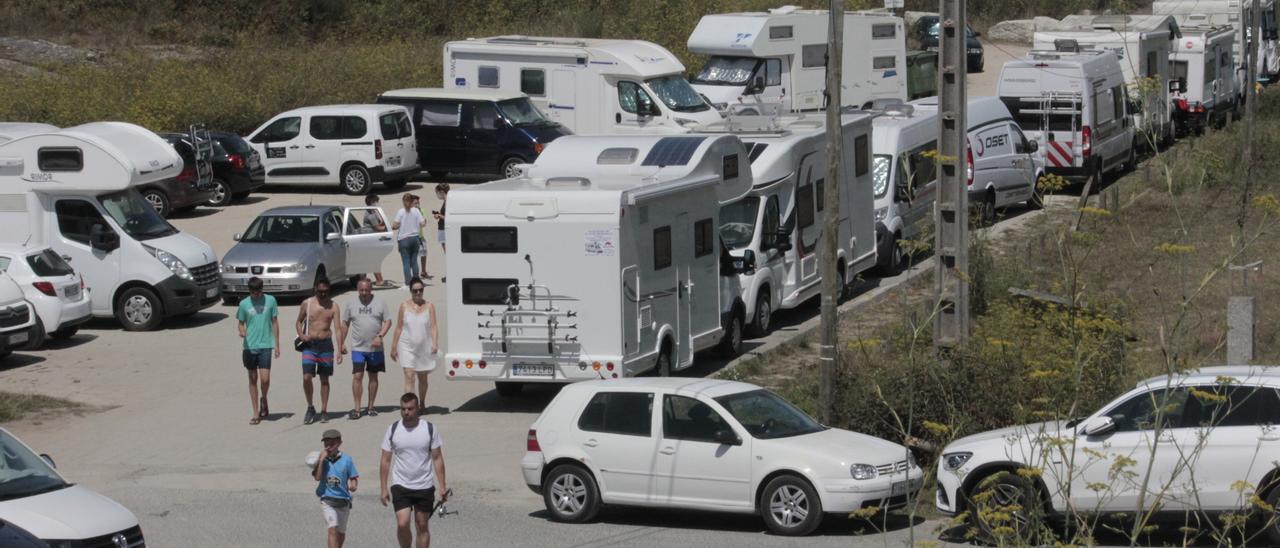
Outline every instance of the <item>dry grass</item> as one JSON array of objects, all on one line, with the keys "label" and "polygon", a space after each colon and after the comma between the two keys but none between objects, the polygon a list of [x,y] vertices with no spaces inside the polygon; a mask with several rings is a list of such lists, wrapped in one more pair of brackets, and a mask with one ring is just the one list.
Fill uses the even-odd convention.
[{"label": "dry grass", "polygon": [[85,405],[67,400],[36,394],[24,394],[0,391],[0,423],[18,420],[30,415],[52,412],[71,412],[85,409]]}]

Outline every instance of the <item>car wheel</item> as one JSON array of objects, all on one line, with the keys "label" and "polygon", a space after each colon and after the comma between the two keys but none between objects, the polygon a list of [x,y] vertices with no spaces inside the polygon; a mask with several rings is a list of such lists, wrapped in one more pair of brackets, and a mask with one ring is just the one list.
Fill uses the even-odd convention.
[{"label": "car wheel", "polygon": [[1037,174],[1031,184],[1031,194],[1026,203],[1028,209],[1035,210],[1042,209],[1044,206],[1044,197],[1038,183],[1043,174]]},{"label": "car wheel", "polygon": [[1030,483],[1025,479],[1009,471],[1001,471],[987,476],[978,482],[967,496],[970,520],[986,541],[1003,545],[1008,543],[1019,544],[1033,541],[1038,534],[1042,518],[1038,496]]},{"label": "car wheel", "polygon": [[508,398],[517,397],[521,395],[523,387],[523,383],[515,382],[495,382],[495,388],[499,396]]},{"label": "car wheel", "polygon": [[1265,498],[1266,503],[1274,510],[1269,513],[1264,513],[1263,517],[1266,525],[1266,534],[1270,545],[1276,546],[1280,546],[1280,507],[1276,507],[1280,502],[1280,487],[1272,487]]},{"label": "car wheel", "polygon": [[743,319],[741,314],[733,313],[728,323],[724,328],[723,337],[718,346],[718,350],[721,355],[725,357],[735,357],[741,354],[743,341]]},{"label": "car wheel", "polygon": [[163,218],[167,218],[171,212],[171,206],[169,198],[163,192],[156,189],[150,189],[143,191],[142,196],[145,201],[154,208],[157,213]]},{"label": "car wheel", "polygon": [[50,337],[57,340],[66,340],[75,336],[79,328],[78,326],[73,326],[58,330],[49,333]]},{"label": "car wheel", "polygon": [[227,182],[219,178],[213,179],[213,196],[208,200],[207,205],[214,207],[224,207],[230,204],[234,196],[230,186]]},{"label": "car wheel", "polygon": [[671,377],[672,365],[671,359],[672,347],[670,343],[664,342],[658,356],[655,371],[659,377]]},{"label": "car wheel", "polygon": [[1137,166],[1136,162],[1137,160],[1137,155],[1136,151],[1138,147],[1138,143],[1134,142],[1130,149],[1124,168],[1124,172],[1130,172],[1135,170]]},{"label": "car wheel", "polygon": [[28,350],[38,350],[43,346],[47,337],[47,333],[42,322],[38,318],[32,329],[30,338],[25,347]]},{"label": "car wheel", "polygon": [[578,465],[560,465],[553,469],[546,477],[543,488],[544,504],[555,521],[571,523],[582,523],[591,520],[598,514],[601,505],[599,492],[594,479],[588,471]]},{"label": "car wheel", "polygon": [[7,358],[12,355],[12,351],[8,350],[2,350],[4,351],[0,351],[0,360],[6,359]]},{"label": "car wheel", "polygon": [[1096,194],[1101,190],[1104,180],[1105,174],[1102,161],[1099,160],[1094,162],[1094,167],[1092,176],[1093,182],[1091,187],[1090,194]]},{"label": "car wheel", "polygon": [[116,302],[115,311],[118,320],[126,331],[150,331],[156,329],[163,318],[162,303],[152,290],[142,287],[136,287],[125,290]]},{"label": "car wheel", "polygon": [[514,178],[520,175],[520,171],[517,166],[525,162],[522,159],[515,157],[505,159],[500,167],[499,172],[504,178]]},{"label": "car wheel", "polygon": [[888,277],[895,276],[900,273],[904,262],[904,254],[899,242],[901,234],[895,233],[890,236],[889,249],[885,259],[877,264],[877,271],[883,277]]},{"label": "car wheel", "polygon": [[343,169],[341,173],[341,185],[344,192],[350,195],[365,195],[369,193],[372,187],[371,179],[368,171],[364,166],[357,164],[353,164]]},{"label": "car wheel", "polygon": [[752,336],[759,337],[767,335],[771,326],[771,316],[772,312],[768,290],[768,286],[763,286],[760,291],[761,293],[758,297],[750,328]]},{"label": "car wheel", "polygon": [[760,512],[769,530],[775,534],[790,536],[802,536],[810,533],[820,525],[823,513],[821,501],[816,492],[809,483],[798,477],[790,475],[783,475],[771,480],[762,492],[759,504]]},{"label": "car wheel", "polygon": [[980,226],[987,227],[993,226],[996,222],[996,199],[994,191],[988,191],[984,196],[980,211]]}]

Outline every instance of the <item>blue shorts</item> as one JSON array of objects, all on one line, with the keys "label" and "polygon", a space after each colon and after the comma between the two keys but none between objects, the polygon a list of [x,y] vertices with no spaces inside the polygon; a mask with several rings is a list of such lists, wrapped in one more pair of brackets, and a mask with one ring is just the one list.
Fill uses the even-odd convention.
[{"label": "blue shorts", "polygon": [[264,349],[244,349],[242,352],[242,363],[246,370],[267,369],[268,371],[271,367],[272,356],[273,350],[269,348]]},{"label": "blue shorts", "polygon": [[311,340],[302,354],[302,364],[304,375],[317,375],[327,377],[333,375],[334,346],[332,341],[327,339]]},{"label": "blue shorts", "polygon": [[376,351],[366,352],[353,350],[351,354],[352,356],[353,373],[360,373],[365,371],[372,372],[385,372],[385,356],[383,351]]}]

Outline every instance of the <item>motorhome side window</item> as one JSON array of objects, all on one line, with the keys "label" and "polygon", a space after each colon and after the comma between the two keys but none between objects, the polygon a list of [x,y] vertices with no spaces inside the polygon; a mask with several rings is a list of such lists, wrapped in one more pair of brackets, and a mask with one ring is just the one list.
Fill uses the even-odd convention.
[{"label": "motorhome side window", "polygon": [[460,125],[461,115],[461,103],[456,101],[451,102],[426,102],[421,105],[420,126],[458,127]]},{"label": "motorhome side window", "polygon": [[1217,66],[1212,57],[1206,57],[1204,65],[1204,81],[1209,82],[1217,79]]},{"label": "motorhome side window", "polygon": [[[1231,63],[1229,54],[1226,50],[1219,53],[1219,63],[1220,67],[1229,67]],[[1185,68],[1185,62],[1184,65]]]},{"label": "motorhome side window", "polygon": [[818,179],[814,184],[815,189],[814,190],[816,207],[816,211],[820,213],[824,211],[825,185],[825,179]]},{"label": "motorhome side window", "polygon": [[867,174],[870,169],[870,161],[869,140],[867,135],[861,135],[854,138],[855,166],[855,176],[860,177]]},{"label": "motorhome side window", "polygon": [[694,226],[694,250],[695,258],[710,255],[714,250],[714,233],[712,219],[707,218],[696,222]]},{"label": "motorhome side window", "polygon": [[895,25],[891,24],[872,25],[872,39],[891,39],[895,37]]},{"label": "motorhome side window", "polygon": [[273,122],[259,133],[251,138],[251,142],[258,143],[286,141],[296,138],[301,132],[301,117],[289,117],[287,118],[282,118]]},{"label": "motorhome side window", "polygon": [[462,283],[462,303],[468,305],[496,305],[517,304],[508,302],[510,289],[514,286],[518,287],[519,283],[518,279],[509,279],[463,278]]},{"label": "motorhome side window", "polygon": [[727,181],[738,178],[739,174],[739,156],[735,154],[723,156],[722,165],[722,169],[723,179]]},{"label": "motorhome side window", "polygon": [[487,66],[489,67],[481,66],[478,71],[477,85],[482,88],[499,88],[499,71],[498,67]]},{"label": "motorhome side window", "polygon": [[653,232],[653,241],[654,269],[655,271],[670,267],[672,263],[672,251],[671,226],[664,226],[655,229]]},{"label": "motorhome side window", "polygon": [[461,227],[461,252],[466,253],[516,253],[518,248],[517,227]]},{"label": "motorhome side window", "polygon": [[774,40],[791,39],[793,36],[793,27],[788,25],[789,26],[774,26],[769,28],[769,39]]},{"label": "motorhome side window", "polygon": [[781,61],[778,59],[768,59],[765,64],[766,70],[766,86],[774,86],[781,85]]},{"label": "motorhome side window", "polygon": [[47,147],[38,149],[38,168],[43,172],[57,171],[62,172],[77,172],[83,170],[83,153],[81,149],[76,147]]},{"label": "motorhome side window", "polygon": [[545,96],[545,71],[541,69],[521,69],[521,92],[531,96]]},{"label": "motorhome side window", "polygon": [[802,68],[823,68],[826,64],[826,44],[815,44],[811,45],[806,45],[802,47]]},{"label": "motorhome side window", "polygon": [[91,203],[81,200],[58,200],[55,205],[55,212],[60,233],[69,240],[90,246],[90,235],[93,225],[101,225],[105,228],[109,227],[103,217]]},{"label": "motorhome side window", "polygon": [[795,206],[797,226],[802,229],[812,226],[815,222],[814,203],[814,186],[806,184],[797,189]]},{"label": "motorhome side window", "polygon": [[652,418],[653,394],[648,392],[633,393],[629,392],[598,392],[586,405],[578,422],[578,428],[584,431],[647,437],[651,436]]},{"label": "motorhome side window", "polygon": [[1145,76],[1149,78],[1158,77],[1158,72],[1156,64],[1157,60],[1156,52],[1152,51],[1147,53],[1146,58],[1146,67]]}]

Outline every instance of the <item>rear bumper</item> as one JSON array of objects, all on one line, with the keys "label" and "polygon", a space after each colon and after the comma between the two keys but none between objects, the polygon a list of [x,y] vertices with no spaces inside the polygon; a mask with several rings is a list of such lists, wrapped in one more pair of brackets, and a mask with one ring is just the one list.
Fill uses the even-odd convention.
[{"label": "rear bumper", "polygon": [[[623,359],[619,356],[586,358],[574,356],[557,358],[538,356],[517,357],[499,356],[484,356],[451,354],[444,357],[437,366],[447,371],[446,378],[450,380],[462,380],[496,382],[531,383],[554,383],[559,384],[582,381],[618,378],[623,376]],[[516,365],[553,365],[553,374],[549,376],[515,375]],[[484,368],[479,367],[482,359],[485,363]],[[612,371],[607,367],[610,363],[614,365]],[[458,365],[454,366],[456,360]]]},{"label": "rear bumper", "polygon": [[536,494],[542,494],[542,475],[544,464],[541,452],[534,453],[526,452],[521,461],[521,471],[527,486]]}]

